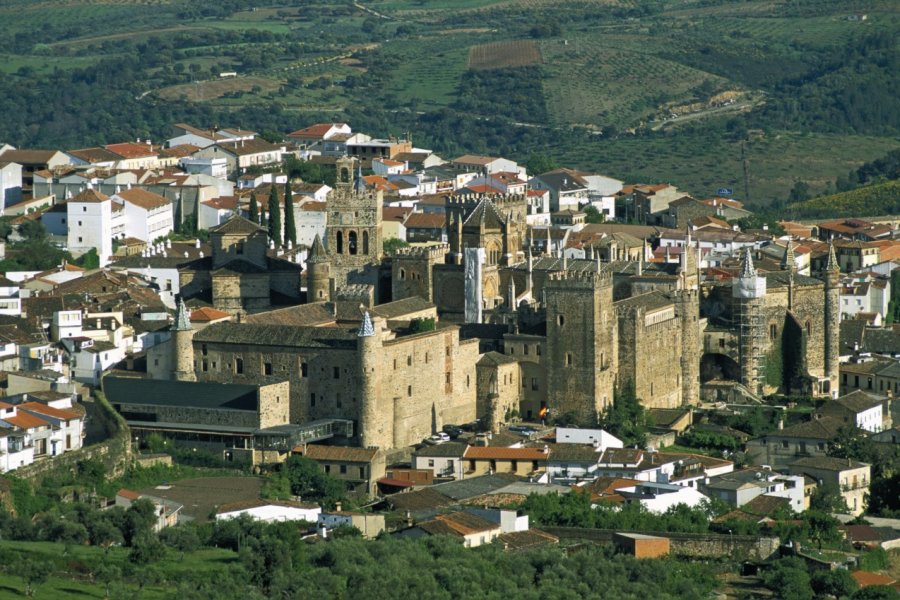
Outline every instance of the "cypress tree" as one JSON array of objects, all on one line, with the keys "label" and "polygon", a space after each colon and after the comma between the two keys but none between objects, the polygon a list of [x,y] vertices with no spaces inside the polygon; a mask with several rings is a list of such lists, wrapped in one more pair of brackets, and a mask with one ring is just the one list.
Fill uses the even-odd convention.
[{"label": "cypress tree", "polygon": [[292,199],[292,191],[290,186],[290,182],[285,184],[284,203],[284,240],[286,245],[289,241],[292,245],[296,245],[296,230]]},{"label": "cypress tree", "polygon": [[249,220],[255,223],[259,224],[259,217],[258,204],[255,193],[251,193],[249,208]]},{"label": "cypress tree", "polygon": [[269,214],[268,228],[270,240],[273,240],[276,246],[280,246],[282,241],[281,228],[281,219],[280,210],[277,187],[275,184],[272,184],[268,206]]}]

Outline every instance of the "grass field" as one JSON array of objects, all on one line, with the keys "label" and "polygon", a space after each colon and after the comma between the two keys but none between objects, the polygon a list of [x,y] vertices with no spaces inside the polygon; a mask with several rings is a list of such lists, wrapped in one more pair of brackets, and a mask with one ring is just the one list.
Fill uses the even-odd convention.
[{"label": "grass field", "polygon": [[[128,549],[112,547],[108,552],[99,547],[83,546],[71,546],[67,555],[62,554],[62,545],[46,542],[13,542],[0,540],[0,550],[25,558],[47,562],[53,565],[52,574],[47,582],[37,586],[36,598],[68,599],[105,598],[104,585],[91,581],[91,574],[85,568],[87,564],[107,563],[125,569],[127,562]],[[236,554],[228,550],[204,549],[183,555],[170,551],[155,565],[164,579],[161,584],[146,587],[139,591],[137,585],[127,582],[114,582],[111,597],[120,598],[139,598],[149,600],[171,598],[177,583],[190,573],[208,573],[211,577],[217,572],[226,570],[230,564],[237,560]],[[11,598],[24,597],[24,582],[11,568],[0,572],[0,598]]]},{"label": "grass field", "polygon": [[237,77],[226,79],[220,79],[173,86],[161,89],[157,93],[160,97],[171,100],[178,100],[183,96],[192,101],[211,101],[236,92],[245,92],[250,93],[254,88],[258,88],[263,92],[278,89],[282,82],[273,79],[256,77]]}]

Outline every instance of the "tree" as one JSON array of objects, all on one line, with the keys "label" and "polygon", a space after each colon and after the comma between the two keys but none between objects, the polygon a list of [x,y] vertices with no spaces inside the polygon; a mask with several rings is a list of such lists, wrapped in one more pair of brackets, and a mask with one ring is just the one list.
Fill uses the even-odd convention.
[{"label": "tree", "polygon": [[584,212],[586,216],[586,223],[596,224],[605,222],[605,216],[597,208],[592,205],[585,206]]},{"label": "tree", "polygon": [[809,527],[809,536],[810,540],[816,542],[821,550],[823,543],[828,543],[835,542],[841,539],[841,533],[838,529],[839,521],[826,512],[814,510],[809,510],[803,515],[803,519]]},{"label": "tree", "polygon": [[383,250],[386,255],[390,255],[396,250],[400,248],[409,247],[409,243],[399,238],[389,238],[383,241]]},{"label": "tree", "polygon": [[80,257],[78,263],[79,261],[80,266],[87,270],[100,269],[100,259],[96,248],[92,248]]},{"label": "tree", "polygon": [[825,513],[832,513],[836,512],[843,513],[847,513],[848,509],[846,502],[836,485],[822,485],[815,488],[810,497],[810,510],[819,511]]},{"label": "tree", "polygon": [[125,511],[122,528],[122,532],[126,545],[132,545],[137,538],[145,534],[150,533],[156,520],[156,509],[153,503],[146,499],[140,499],[133,502],[129,508]]},{"label": "tree", "polygon": [[46,582],[52,570],[52,565],[49,563],[28,558],[16,564],[16,571],[23,580],[25,588],[24,592],[26,596],[30,597],[34,595],[36,586]]},{"label": "tree", "polygon": [[556,169],[557,165],[551,158],[544,154],[532,154],[526,162],[526,170],[528,174],[533,176],[542,174]]},{"label": "tree", "polygon": [[259,215],[257,198],[255,193],[251,193],[249,208],[249,220],[255,223],[259,224]]},{"label": "tree", "polygon": [[837,569],[826,571],[818,570],[814,572],[811,578],[811,585],[813,590],[819,595],[829,595],[840,598],[849,596],[855,592],[858,588],[858,584],[846,569]]},{"label": "tree", "polygon": [[811,198],[810,185],[803,181],[797,181],[794,185],[790,192],[789,197],[789,202],[801,202]]},{"label": "tree", "polygon": [[288,458],[282,465],[282,471],[289,481],[292,495],[319,502],[328,506],[333,506],[335,502],[344,498],[344,484],[322,472],[316,462],[302,456],[295,455]]},{"label": "tree", "polygon": [[151,533],[144,533],[132,540],[131,546],[131,550],[128,555],[129,562],[139,565],[146,565],[161,560],[165,552],[165,548],[156,536]]},{"label": "tree", "polygon": [[792,558],[782,559],[775,563],[774,567],[764,575],[765,586],[776,592],[781,600],[812,600],[814,595],[811,585],[810,578],[806,568],[801,559],[792,556]]},{"label": "tree", "polygon": [[875,585],[873,586],[868,586],[857,591],[851,596],[851,600],[900,600],[900,593],[894,587],[883,585]]},{"label": "tree", "polygon": [[121,569],[114,565],[103,561],[93,572],[93,579],[105,585],[105,598],[109,598],[110,594],[110,587],[111,583],[120,579],[122,575]]},{"label": "tree", "polygon": [[284,240],[287,245],[288,241],[292,246],[296,244],[297,238],[292,198],[292,191],[290,182],[285,183],[284,204]]},{"label": "tree", "polygon": [[601,426],[623,440],[627,446],[636,445],[644,447],[646,443],[647,421],[644,409],[636,395],[634,383],[629,380],[615,390],[613,403],[607,407],[601,420]]},{"label": "tree", "polygon": [[268,205],[268,210],[269,214],[268,225],[269,236],[276,246],[280,246],[282,239],[282,230],[280,210],[277,187],[275,184],[272,183]]},{"label": "tree", "polygon": [[19,226],[19,231],[20,235],[25,238],[31,240],[42,240],[46,238],[47,234],[46,229],[40,221],[36,220],[27,220]]}]

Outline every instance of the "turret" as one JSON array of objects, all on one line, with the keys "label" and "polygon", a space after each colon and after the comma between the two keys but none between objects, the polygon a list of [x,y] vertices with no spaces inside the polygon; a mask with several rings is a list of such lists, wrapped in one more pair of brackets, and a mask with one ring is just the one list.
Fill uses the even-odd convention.
[{"label": "turret", "polygon": [[739,353],[742,384],[755,394],[762,394],[765,377],[765,360],[766,326],[763,305],[766,294],[766,278],[758,276],[754,266],[750,247],[746,247],[743,257],[739,276],[733,279],[732,294],[735,301],[739,331]]},{"label": "turret", "polygon": [[381,324],[379,320],[373,322],[368,311],[365,311],[358,333],[358,368],[360,403],[359,428],[360,445],[366,448],[375,446],[387,449],[393,444],[392,420],[380,404],[381,376],[379,358],[382,352],[381,341]]},{"label": "turret", "polygon": [[192,341],[194,331],[191,325],[187,309],[182,298],[179,298],[175,321],[170,330],[172,334],[172,379],[179,381],[196,381],[194,369],[194,359]]},{"label": "turret", "polygon": [[330,298],[330,263],[327,253],[319,235],[316,234],[307,259],[307,302],[315,302],[328,301]]},{"label": "turret", "polygon": [[829,253],[824,274],[825,284],[824,288],[825,298],[825,348],[824,357],[825,375],[829,381],[828,392],[835,398],[838,391],[839,363],[840,348],[839,344],[840,322],[840,270],[833,244],[829,244]]}]

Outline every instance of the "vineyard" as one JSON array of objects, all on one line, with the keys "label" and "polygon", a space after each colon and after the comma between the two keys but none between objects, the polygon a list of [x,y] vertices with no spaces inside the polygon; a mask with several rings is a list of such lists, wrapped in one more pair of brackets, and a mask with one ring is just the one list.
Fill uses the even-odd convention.
[{"label": "vineyard", "polygon": [[790,205],[788,209],[795,218],[822,218],[837,217],[850,214],[861,217],[868,216],[880,216],[892,214],[900,214],[900,179],[868,186],[832,195],[819,197],[806,201]]},{"label": "vineyard", "polygon": [[516,41],[498,42],[474,46],[469,50],[468,63],[468,68],[472,70],[484,70],[521,67],[541,64],[541,54],[539,46],[535,41],[527,40],[514,40]]}]

